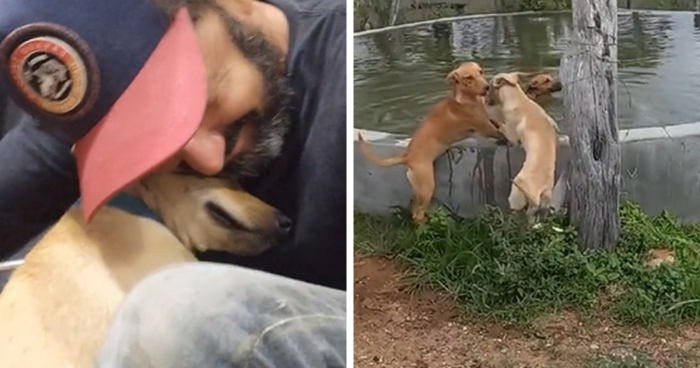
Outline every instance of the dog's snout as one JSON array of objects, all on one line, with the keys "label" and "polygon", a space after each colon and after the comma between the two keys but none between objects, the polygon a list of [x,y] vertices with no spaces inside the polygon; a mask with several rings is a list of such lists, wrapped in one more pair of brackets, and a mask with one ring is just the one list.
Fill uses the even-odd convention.
[{"label": "dog's snout", "polygon": [[484,87],[487,92],[489,91],[491,87],[490,86],[489,84],[486,84],[485,87]]},{"label": "dog's snout", "polygon": [[288,217],[282,213],[278,211],[275,216],[276,216],[277,224],[278,231],[286,235],[287,234],[291,231],[292,227],[292,220]]},{"label": "dog's snout", "polygon": [[556,81],[553,83],[552,90],[552,91],[557,92],[562,90],[563,88],[563,86],[561,82],[560,81]]}]

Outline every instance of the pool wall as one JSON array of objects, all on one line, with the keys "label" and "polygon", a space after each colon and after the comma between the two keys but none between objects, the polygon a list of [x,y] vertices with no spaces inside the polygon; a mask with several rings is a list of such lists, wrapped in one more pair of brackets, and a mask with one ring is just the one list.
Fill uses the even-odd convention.
[{"label": "pool wall", "polygon": [[[676,215],[683,221],[700,222],[700,122],[659,127],[621,130],[619,135],[622,149],[622,197],[639,203],[648,214],[657,214],[664,209]],[[524,153],[521,148],[500,146],[485,139],[470,139],[460,142],[435,162],[436,188],[434,199],[463,216],[476,216],[486,205],[496,205],[506,210],[511,181],[523,164]],[[367,161],[358,149],[357,137],[360,132],[380,157],[390,156],[401,152],[411,140],[404,136],[382,132],[354,129],[354,205],[356,211],[386,215],[391,213],[394,207],[408,207],[413,193],[406,178],[406,168],[402,165],[386,168],[378,167]],[[565,144],[560,144],[557,162],[557,178],[561,175],[572,157],[572,150]]]}]

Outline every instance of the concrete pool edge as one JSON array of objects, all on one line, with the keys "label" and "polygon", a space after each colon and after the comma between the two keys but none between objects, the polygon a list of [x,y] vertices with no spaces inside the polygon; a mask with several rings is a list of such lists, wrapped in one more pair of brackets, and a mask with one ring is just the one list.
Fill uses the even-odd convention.
[{"label": "concrete pool edge", "polygon": [[[622,154],[622,196],[640,204],[651,215],[667,210],[685,221],[700,222],[700,209],[691,198],[700,197],[700,122],[657,127],[625,129],[619,132]],[[520,149],[500,146],[487,139],[469,139],[456,144],[448,153],[441,156],[435,163],[436,188],[435,199],[462,216],[473,216],[478,214],[485,205],[493,205],[506,209],[511,180],[522,165],[523,153]],[[359,150],[354,149],[354,207],[357,211],[386,215],[391,213],[395,207],[407,207],[411,198],[411,190],[405,176],[405,167],[401,165],[387,168],[377,167],[367,161]],[[359,132],[380,157],[386,157],[398,153],[408,145],[410,138],[405,135],[354,128],[353,140],[357,149]],[[557,177],[561,176],[572,157],[571,150],[563,138],[558,152]]]},{"label": "concrete pool edge", "polygon": [[[654,127],[649,127],[625,129],[619,130],[619,135],[620,143],[659,139],[677,139],[695,136],[700,136],[700,121],[698,122],[686,123]],[[358,128],[354,128],[354,135],[353,140],[356,142],[358,138],[358,133],[362,134],[366,141],[371,142],[391,141],[396,143],[398,147],[406,147],[411,139],[409,135]],[[471,138],[457,144],[458,147],[470,147],[474,148],[493,147],[499,147],[493,141],[484,139],[475,139]]]}]

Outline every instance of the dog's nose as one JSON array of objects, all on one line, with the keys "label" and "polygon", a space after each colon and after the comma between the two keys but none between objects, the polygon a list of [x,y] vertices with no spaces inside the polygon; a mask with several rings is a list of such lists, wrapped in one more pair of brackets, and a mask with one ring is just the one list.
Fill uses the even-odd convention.
[{"label": "dog's nose", "polygon": [[291,231],[292,227],[292,223],[291,219],[282,213],[281,212],[277,212],[276,214],[278,230],[282,233],[287,234]]},{"label": "dog's nose", "polygon": [[490,89],[490,85],[486,84],[485,86],[485,90],[488,92]]}]

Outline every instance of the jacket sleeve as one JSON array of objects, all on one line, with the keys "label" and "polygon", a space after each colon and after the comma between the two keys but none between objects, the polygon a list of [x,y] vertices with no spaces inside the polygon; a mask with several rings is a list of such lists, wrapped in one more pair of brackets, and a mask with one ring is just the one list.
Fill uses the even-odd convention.
[{"label": "jacket sleeve", "polygon": [[288,273],[293,277],[344,290],[346,286],[347,214],[346,210],[347,182],[346,171],[347,123],[345,26],[337,27],[336,24],[345,25],[345,13],[337,13],[330,24],[335,25],[326,31],[334,42],[329,41],[322,73],[324,82],[319,84],[319,102],[310,127],[298,165],[298,200],[297,227],[294,240],[294,245],[287,256],[294,261],[295,267]]},{"label": "jacket sleeve", "polygon": [[0,104],[4,105],[0,119],[0,127],[13,126],[0,140],[0,259],[4,259],[19,251],[22,247],[56,221],[79,197],[79,188],[75,161],[70,152],[71,145],[60,141],[40,130],[33,123],[33,119],[0,94]]}]

